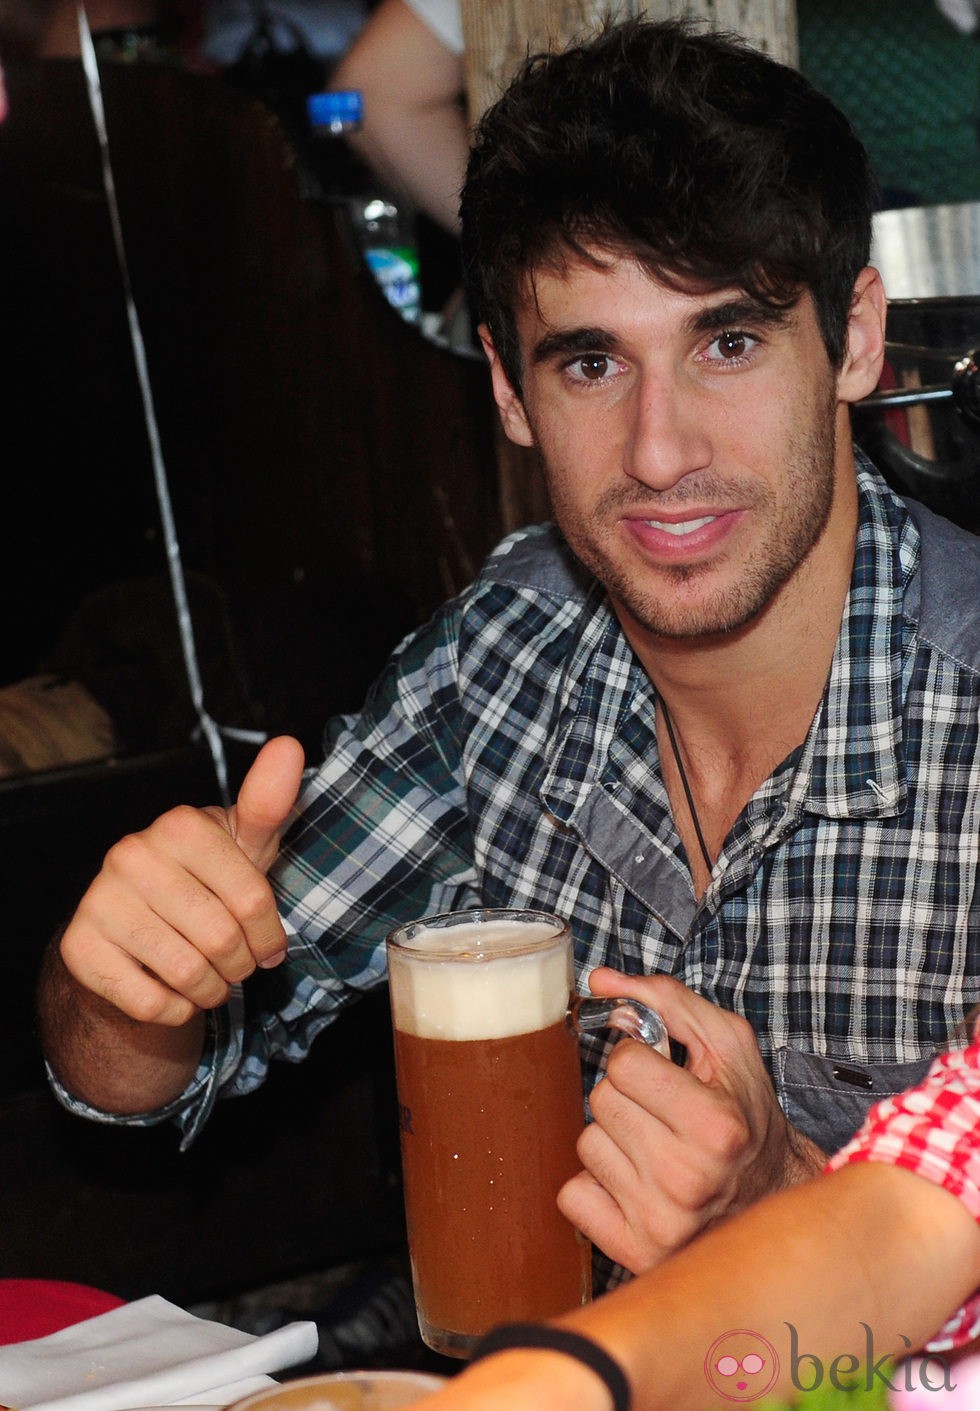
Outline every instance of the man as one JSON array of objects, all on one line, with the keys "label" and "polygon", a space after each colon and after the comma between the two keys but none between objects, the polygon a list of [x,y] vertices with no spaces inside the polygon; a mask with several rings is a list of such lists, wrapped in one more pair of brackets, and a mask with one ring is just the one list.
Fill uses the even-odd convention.
[{"label": "man", "polygon": [[[336,722],[277,858],[303,769],[295,741],[272,740],[257,760],[232,811],[177,809],[114,848],[48,960],[38,996],[42,1038],[64,1102],[87,1115],[141,1122],[177,1117],[190,1140],[218,1096],[254,1088],[274,1055],[296,1059],[341,1006],[384,980],[384,935],[404,919],[472,904],[545,908],[571,918],[581,989],[640,994],[659,1009],[686,1063],[622,1044],[609,1059],[561,1208],[615,1263],[640,1271],[765,1192],[804,1179],[852,1134],[875,1097],[910,1086],[977,997],[975,929],[980,861],[980,642],[971,615],[980,556],[972,538],[897,500],[850,442],[849,407],[876,387],[883,358],[884,291],[868,260],[873,192],[865,154],[841,114],[793,71],[692,24],[627,22],[564,54],[531,60],[480,124],[461,206],[463,249],[505,430],[540,453],[559,527],[534,527],[501,545],[471,588],[400,648],[359,717]],[[607,1057],[599,1039],[582,1050],[588,1093]]]}]

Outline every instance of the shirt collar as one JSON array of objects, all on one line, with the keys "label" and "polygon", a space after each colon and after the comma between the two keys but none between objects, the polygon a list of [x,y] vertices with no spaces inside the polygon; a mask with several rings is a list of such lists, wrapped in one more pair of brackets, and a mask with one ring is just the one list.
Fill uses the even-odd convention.
[{"label": "shirt collar", "polygon": [[872,818],[901,813],[906,803],[907,781],[903,734],[903,704],[908,654],[915,643],[905,614],[907,591],[920,563],[919,532],[902,503],[862,453],[857,450],[859,510],[854,567],[828,683],[804,747],[803,761],[810,766],[797,769],[789,794],[805,809],[830,817]]},{"label": "shirt collar", "polygon": [[542,782],[542,799],[548,811],[566,821],[601,774],[633,701],[652,710],[653,694],[650,682],[628,643],[601,585],[595,582],[583,604],[576,645],[567,662],[560,687],[554,727],[547,756],[551,762]]}]

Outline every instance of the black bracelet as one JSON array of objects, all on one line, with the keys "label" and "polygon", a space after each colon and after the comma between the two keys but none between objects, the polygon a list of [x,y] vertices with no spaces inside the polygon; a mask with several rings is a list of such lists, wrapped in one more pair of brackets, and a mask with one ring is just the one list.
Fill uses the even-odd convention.
[{"label": "black bracelet", "polygon": [[621,1366],[602,1348],[588,1337],[551,1325],[528,1323],[511,1323],[495,1328],[482,1338],[469,1359],[471,1363],[495,1353],[510,1349],[528,1348],[550,1350],[562,1353],[581,1362],[596,1374],[606,1386],[613,1400],[613,1411],[630,1411],[631,1393],[627,1378]]}]

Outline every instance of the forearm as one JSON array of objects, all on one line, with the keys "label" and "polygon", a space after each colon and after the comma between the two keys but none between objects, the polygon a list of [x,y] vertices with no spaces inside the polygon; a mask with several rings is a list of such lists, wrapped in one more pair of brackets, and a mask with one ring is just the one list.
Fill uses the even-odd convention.
[{"label": "forearm", "polygon": [[137,1022],[77,982],[66,967],[57,942],[50,944],[42,966],[37,995],[37,1018],[42,1050],[63,1086],[74,1096],[102,1111],[123,1115],[154,1111],[166,1105],[183,1091],[195,1073],[202,1052],[205,1021],[201,1012],[188,1024],[178,1027]]},{"label": "forearm", "polygon": [[464,115],[455,103],[445,103],[441,106],[398,107],[394,104],[375,111],[370,122],[351,138],[352,145],[392,191],[408,197],[413,204],[450,233],[457,234],[459,196],[468,150],[468,136]]},{"label": "forearm", "polygon": [[688,1411],[717,1406],[718,1395],[705,1374],[705,1359],[713,1343],[730,1329],[749,1329],[771,1343],[780,1361],[773,1395],[794,1395],[791,1341],[828,1367],[837,1357],[854,1357],[856,1369],[867,1357],[869,1327],[876,1356],[903,1354],[927,1340],[980,1282],[980,1231],[964,1207],[951,1194],[903,1170],[870,1163],[781,1192],[699,1239],[658,1270],[563,1321],[590,1332],[623,1364],[635,1389],[635,1411],[664,1411],[682,1404]]},{"label": "forearm", "polygon": [[351,142],[384,182],[398,194],[407,195],[417,207],[454,234],[458,225],[458,200],[469,149],[469,135],[462,103],[464,80],[462,57],[449,50],[403,0],[382,0],[335,71],[330,86],[334,90],[355,89],[363,93],[364,109],[362,126]]},{"label": "forearm", "polygon": [[[770,1395],[795,1397],[794,1375],[811,1385],[817,1362],[793,1363],[793,1350],[819,1360],[826,1374],[836,1358],[840,1377],[860,1375],[871,1341],[876,1361],[887,1354],[902,1355],[925,1341],[980,1282],[980,1231],[962,1204],[949,1193],[908,1172],[870,1163],[777,1194],[697,1240],[653,1271],[557,1321],[599,1343],[621,1364],[633,1388],[633,1411],[710,1411],[724,1399],[705,1370],[709,1349],[730,1330],[745,1329],[772,1345],[780,1367]],[[514,1351],[475,1364],[432,1402],[432,1411],[487,1411],[505,1403],[511,1411],[609,1411],[610,1398],[592,1371],[557,1353]]]}]

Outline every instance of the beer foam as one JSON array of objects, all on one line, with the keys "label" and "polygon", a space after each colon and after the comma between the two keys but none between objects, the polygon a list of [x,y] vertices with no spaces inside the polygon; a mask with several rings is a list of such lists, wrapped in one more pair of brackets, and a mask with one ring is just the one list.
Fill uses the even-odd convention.
[{"label": "beer foam", "polygon": [[[410,953],[392,955],[390,963],[391,998],[396,1027],[419,1037],[461,1041],[509,1037],[549,1027],[563,1018],[569,1003],[572,979],[567,940],[556,938],[556,945],[527,954],[504,954],[488,959],[494,945],[525,944],[554,937],[554,928],[546,923],[497,921],[443,931],[435,929],[420,932],[410,943]],[[429,958],[425,952],[434,950],[460,959]]]}]

